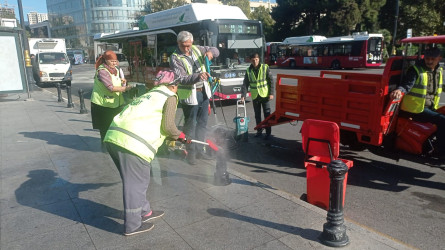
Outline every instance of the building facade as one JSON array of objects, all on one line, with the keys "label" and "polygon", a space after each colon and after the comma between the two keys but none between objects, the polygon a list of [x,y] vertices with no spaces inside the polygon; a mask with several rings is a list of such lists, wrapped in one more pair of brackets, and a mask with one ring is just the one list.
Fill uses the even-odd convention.
[{"label": "building facade", "polygon": [[66,39],[67,47],[72,48],[91,48],[93,45],[93,36],[97,33],[112,33],[116,31],[131,29],[136,21],[141,11],[149,0],[47,0],[48,18],[51,25],[51,31],[52,37],[60,37]]},{"label": "building facade", "polygon": [[[145,5],[151,0],[46,0],[48,12],[48,19],[50,26],[50,32],[52,37],[66,39],[67,48],[92,48],[94,43],[93,40],[94,35],[98,33],[113,33],[117,31],[132,29]],[[251,8],[262,6],[268,8],[276,6],[276,0],[250,0]],[[207,2],[211,4],[221,3],[217,0],[208,0]],[[186,0],[188,3],[192,0]]]},{"label": "building facade", "polygon": [[31,25],[43,22],[47,20],[48,20],[48,15],[49,14],[45,13],[30,12],[27,14],[29,25]]},{"label": "building facade", "polygon": [[252,12],[257,8],[261,6],[262,6],[270,11],[272,10],[272,8],[277,6],[276,0],[249,0],[250,2],[250,11]]},{"label": "building facade", "polygon": [[6,6],[2,6],[0,3],[0,17],[5,18],[15,18],[15,12],[14,8],[7,7],[7,4]]}]

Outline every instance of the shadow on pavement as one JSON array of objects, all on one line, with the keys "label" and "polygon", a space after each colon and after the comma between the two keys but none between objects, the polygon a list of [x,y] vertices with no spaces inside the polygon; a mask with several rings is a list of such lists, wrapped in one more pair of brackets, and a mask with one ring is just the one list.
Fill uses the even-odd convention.
[{"label": "shadow on pavement", "polygon": [[289,234],[298,235],[307,240],[319,242],[315,240],[322,232],[316,230],[310,229],[305,229],[298,227],[264,220],[247,216],[238,214],[224,209],[216,208],[211,208],[206,211],[210,214],[214,216],[223,217],[233,219],[250,223],[257,225],[266,227],[278,230]]},{"label": "shadow on pavement", "polygon": [[56,132],[44,131],[37,131],[33,132],[19,132],[26,137],[31,138],[47,141],[48,144],[52,145],[56,145],[68,148],[85,151],[96,152],[100,152],[100,148],[96,150],[88,146],[87,142],[91,142],[95,140],[101,141],[100,139],[95,137],[85,136],[81,136],[74,134],[64,134]]},{"label": "shadow on pavement", "polygon": [[[122,212],[114,208],[85,199],[79,198],[78,194],[85,191],[98,189],[104,187],[115,185],[115,183],[101,183],[89,184],[91,183],[81,184],[71,183],[58,177],[54,170],[31,170],[27,175],[30,179],[21,184],[19,188],[15,190],[15,194],[17,202],[24,206],[30,207],[71,220],[86,224],[105,231],[118,233],[122,228],[121,224],[110,218],[121,219],[123,218]],[[67,197],[66,193],[69,193],[70,201],[74,204],[74,209],[71,209],[73,206],[62,202],[67,200],[61,197]],[[55,197],[59,197],[59,199],[55,201]]]}]

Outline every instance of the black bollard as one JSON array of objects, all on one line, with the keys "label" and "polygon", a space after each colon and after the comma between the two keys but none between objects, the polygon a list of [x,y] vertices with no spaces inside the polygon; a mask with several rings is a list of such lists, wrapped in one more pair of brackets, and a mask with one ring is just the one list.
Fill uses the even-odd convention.
[{"label": "black bollard", "polygon": [[348,167],[343,161],[339,160],[335,160],[328,164],[327,169],[329,173],[330,179],[329,209],[327,215],[327,222],[323,226],[323,231],[320,237],[320,241],[324,244],[331,247],[342,247],[347,245],[350,243],[347,235],[346,234],[346,228],[344,224],[343,207],[343,184],[345,177],[345,175],[348,171]]},{"label": "black bollard", "polygon": [[88,113],[88,112],[85,106],[83,94],[83,89],[79,89],[78,92],[80,100],[80,114],[84,114]]},{"label": "black bollard", "polygon": [[56,83],[56,86],[58,94],[58,102],[63,102],[62,96],[60,83]]},{"label": "black bollard", "polygon": [[73,108],[74,106],[74,105],[72,101],[71,90],[71,86],[66,85],[68,86],[66,86],[67,91],[68,101],[67,108]]}]

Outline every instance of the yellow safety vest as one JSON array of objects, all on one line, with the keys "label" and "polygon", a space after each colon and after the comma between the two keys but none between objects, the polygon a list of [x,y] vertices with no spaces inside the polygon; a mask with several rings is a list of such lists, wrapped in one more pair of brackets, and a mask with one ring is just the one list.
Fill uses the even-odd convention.
[{"label": "yellow safety vest", "polygon": [[[405,95],[402,100],[401,109],[408,112],[413,113],[419,113],[423,112],[425,104],[425,99],[427,94],[428,74],[424,71],[423,67],[413,66],[417,73],[418,77],[415,83],[410,92]],[[441,67],[437,69],[439,74],[439,82],[437,90],[434,99],[434,109],[437,109],[439,106],[440,95],[442,91],[443,79],[443,70]]]},{"label": "yellow safety vest", "polygon": [[112,74],[101,64],[96,71],[96,75],[95,76],[93,89],[91,97],[91,102],[104,107],[112,108],[116,108],[125,104],[125,100],[121,92],[112,92],[108,89],[105,86],[98,78],[99,70],[106,70],[110,74],[112,81],[113,86],[121,86],[121,80],[118,73],[117,75]]},{"label": "yellow safety vest", "polygon": [[[192,91],[193,85],[185,85],[179,84],[177,94],[181,100],[186,99],[192,94]],[[200,50],[194,45],[192,45],[192,53],[194,53],[195,54],[197,58],[202,72],[206,72],[206,69],[203,60],[203,56]],[[187,59],[183,56],[177,55],[176,51],[172,54],[176,56],[177,56],[181,61],[186,70],[188,75],[191,75],[193,72],[193,65],[191,65]]]},{"label": "yellow safety vest", "polygon": [[123,109],[120,114],[115,116],[105,136],[104,141],[117,145],[130,151],[145,160],[151,162],[155,155],[158,149],[162,144],[166,137],[161,131],[161,125],[163,114],[163,107],[168,97],[177,95],[164,85],[161,85],[154,88],[149,92],[137,98]]},{"label": "yellow safety vest", "polygon": [[255,75],[254,72],[250,68],[250,66],[247,70],[247,73],[250,84],[250,88],[251,94],[252,99],[256,99],[259,94],[262,97],[266,97],[268,93],[268,89],[266,76],[267,72],[268,66],[267,64],[261,64],[259,70],[258,75],[258,79]]}]

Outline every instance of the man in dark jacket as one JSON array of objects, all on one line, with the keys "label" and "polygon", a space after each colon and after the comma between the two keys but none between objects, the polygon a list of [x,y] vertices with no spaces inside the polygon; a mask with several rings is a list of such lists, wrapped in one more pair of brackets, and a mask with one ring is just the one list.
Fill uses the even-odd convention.
[{"label": "man in dark jacket", "polygon": [[[274,97],[273,93],[274,89],[273,77],[267,64],[261,64],[260,61],[259,55],[260,54],[256,53],[250,56],[251,64],[246,73],[243,83],[241,100],[244,101],[247,93],[248,88],[250,87],[251,95],[253,102],[253,106],[255,114],[256,126],[262,121],[261,116],[261,107],[263,110],[264,118],[268,117],[271,113],[270,102]],[[266,140],[270,137],[271,133],[271,127],[266,127],[266,134],[264,138]],[[258,137],[262,135],[262,129],[258,129],[258,130],[255,136]]]}]

